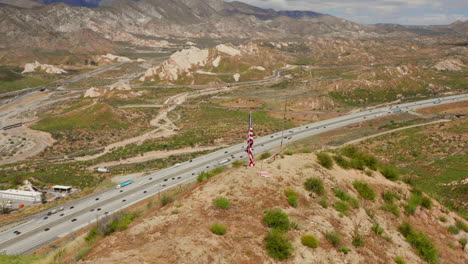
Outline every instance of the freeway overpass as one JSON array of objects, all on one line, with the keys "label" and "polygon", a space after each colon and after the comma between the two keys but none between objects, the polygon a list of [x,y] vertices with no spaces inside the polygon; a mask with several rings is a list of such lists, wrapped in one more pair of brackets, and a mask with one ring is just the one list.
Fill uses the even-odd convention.
[{"label": "freeway overpass", "polygon": [[[24,254],[69,234],[97,221],[101,218],[126,208],[136,203],[168,189],[181,184],[195,181],[200,172],[211,170],[216,167],[226,165],[234,161],[246,159],[245,143],[234,145],[159,171],[138,179],[132,184],[118,189],[114,188],[82,198],[60,206],[66,209],[50,216],[45,219],[47,212],[59,208],[53,208],[29,218],[25,222],[4,229],[0,234],[0,253],[7,254]],[[468,94],[462,94],[441,98],[431,99],[372,109],[346,115],[305,125],[255,139],[254,152],[259,153],[278,147],[282,140],[286,144],[297,140],[356,123],[400,112],[411,111],[425,107],[467,100]],[[14,233],[16,231],[22,232],[18,235]]]}]

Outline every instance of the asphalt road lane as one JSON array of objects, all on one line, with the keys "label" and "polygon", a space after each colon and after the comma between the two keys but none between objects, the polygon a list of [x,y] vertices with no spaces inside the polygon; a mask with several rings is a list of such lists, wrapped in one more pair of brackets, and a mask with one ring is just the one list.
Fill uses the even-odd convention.
[{"label": "asphalt road lane", "polygon": [[[135,181],[130,185],[117,189],[112,189],[83,198],[48,210],[58,209],[62,206],[66,209],[43,219],[47,212],[42,212],[26,222],[6,229],[0,233],[0,252],[8,254],[24,254],[53,241],[58,238],[67,235],[104,217],[163,191],[184,183],[194,181],[199,174],[204,171],[209,171],[217,167],[227,165],[235,161],[247,158],[245,151],[245,144],[238,144],[182,163],[151,174]],[[435,105],[434,101],[438,99],[428,99],[423,101],[401,104],[397,106],[379,108],[355,113],[294,128],[255,139],[254,152],[259,153],[278,147],[283,137],[283,144],[352,124],[392,114],[395,109],[400,109],[404,112]],[[441,104],[467,100],[468,94],[441,98]],[[21,232],[20,236],[12,233],[16,230]],[[71,205],[75,208],[70,209]],[[50,230],[45,231],[46,227]]]}]

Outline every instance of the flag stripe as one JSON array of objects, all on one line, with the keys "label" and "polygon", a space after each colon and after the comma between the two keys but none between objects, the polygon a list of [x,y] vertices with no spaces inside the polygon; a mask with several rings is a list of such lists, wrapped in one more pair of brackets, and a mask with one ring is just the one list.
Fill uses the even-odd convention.
[{"label": "flag stripe", "polygon": [[250,113],[249,116],[249,130],[248,134],[246,152],[248,153],[249,157],[249,166],[251,167],[255,166],[253,152],[252,153],[252,149],[254,142],[254,135],[252,121],[252,117]]}]

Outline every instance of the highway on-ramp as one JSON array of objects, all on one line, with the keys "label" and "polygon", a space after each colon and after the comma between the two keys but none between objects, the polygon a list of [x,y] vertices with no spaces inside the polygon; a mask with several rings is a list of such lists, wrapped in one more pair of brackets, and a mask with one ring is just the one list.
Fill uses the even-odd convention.
[{"label": "highway on-ramp", "polygon": [[[25,254],[88,225],[93,223],[106,216],[126,208],[140,201],[180,184],[194,181],[201,172],[211,170],[217,167],[227,165],[237,160],[241,160],[247,157],[244,143],[231,146],[156,172],[136,180],[131,184],[121,188],[114,188],[82,198],[46,211],[19,224],[5,228],[0,234],[0,253],[7,254]],[[431,99],[383,107],[350,114],[301,126],[255,139],[254,153],[260,153],[278,147],[282,141],[286,144],[304,138],[352,124],[384,116],[436,105],[468,100],[468,94],[460,94],[441,98]],[[63,210],[51,215],[47,216],[47,212],[60,209],[62,206]]]}]

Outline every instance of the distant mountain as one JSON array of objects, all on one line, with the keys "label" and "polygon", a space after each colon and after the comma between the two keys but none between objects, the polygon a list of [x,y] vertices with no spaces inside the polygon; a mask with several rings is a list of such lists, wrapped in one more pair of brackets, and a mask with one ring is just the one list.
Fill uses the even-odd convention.
[{"label": "distant mountain", "polygon": [[[239,40],[266,39],[283,39],[298,38],[309,40],[319,37],[346,38],[354,38],[392,36],[417,36],[423,34],[466,34],[466,21],[446,26],[432,27],[412,27],[396,25],[363,25],[330,15],[309,11],[276,11],[272,9],[265,9],[239,2],[225,2],[218,0],[47,0],[17,0],[14,7],[11,1],[0,8],[0,49],[25,49],[32,48],[89,52],[105,51],[119,46],[141,46],[158,47],[167,46],[171,39],[178,38],[224,39]],[[0,0],[1,4],[10,0]],[[29,6],[34,8],[19,8]]]},{"label": "distant mountain", "polygon": [[0,6],[3,5],[9,5],[24,8],[32,8],[42,6],[42,4],[34,0],[0,0]]},{"label": "distant mountain", "polygon": [[[31,0],[42,4],[43,4],[47,5],[61,2],[72,6],[87,7],[100,7],[98,6],[109,4],[113,2],[121,1],[123,0]],[[134,1],[140,1],[138,0],[131,0]]]}]

